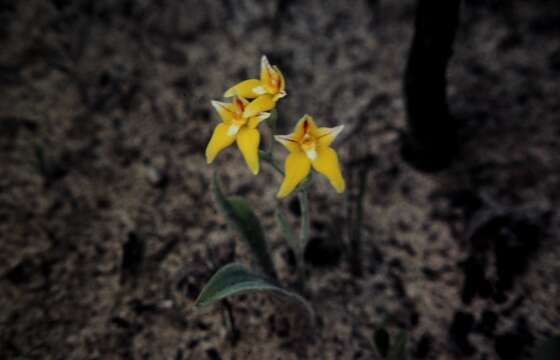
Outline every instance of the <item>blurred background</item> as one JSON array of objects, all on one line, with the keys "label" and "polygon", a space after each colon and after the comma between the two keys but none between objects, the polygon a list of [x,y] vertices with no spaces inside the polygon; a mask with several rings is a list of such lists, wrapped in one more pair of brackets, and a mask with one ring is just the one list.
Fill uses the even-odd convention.
[{"label": "blurred background", "polygon": [[[378,359],[372,337],[376,328],[408,332],[408,352],[411,359],[529,359],[541,341],[560,332],[560,212],[560,121],[560,6],[554,1],[463,1],[448,76],[448,108],[458,125],[456,154],[450,164],[436,173],[424,173],[402,160],[401,145],[407,122],[402,87],[409,48],[413,37],[416,1],[339,1],[51,0],[0,1],[0,359]],[[217,211],[208,188],[213,171],[218,171],[228,193],[247,197],[262,220],[281,280],[290,286],[295,281],[294,256],[274,225],[275,192],[281,179],[265,163],[258,178],[250,174],[236,148],[225,150],[210,167],[205,163],[204,148],[218,119],[209,100],[220,100],[225,89],[242,80],[258,76],[260,56],[265,54],[286,76],[288,96],[279,102],[282,132],[289,130],[304,113],[311,114],[322,126],[346,125],[335,145],[349,189],[339,196],[318,176],[311,193],[312,235],[305,257],[309,271],[310,301],[319,316],[315,334],[301,334],[287,312],[264,295],[243,296],[230,301],[239,337],[232,340],[221,304],[196,312],[191,305],[204,284],[219,266],[233,260],[249,264],[249,253]],[[294,198],[280,202],[295,223],[300,213]],[[350,230],[351,224],[359,224],[359,236]],[[358,251],[349,245],[359,237]]]}]

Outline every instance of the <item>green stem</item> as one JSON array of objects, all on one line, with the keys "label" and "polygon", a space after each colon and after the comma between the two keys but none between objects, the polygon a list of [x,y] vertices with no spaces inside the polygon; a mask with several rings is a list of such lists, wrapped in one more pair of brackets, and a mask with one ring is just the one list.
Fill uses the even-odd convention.
[{"label": "green stem", "polygon": [[303,183],[298,192],[298,197],[300,205],[301,213],[301,219],[300,242],[297,257],[300,286],[300,287],[303,292],[305,289],[305,269],[304,254],[305,248],[309,240],[310,228],[309,194],[307,184],[310,178],[306,178]]},{"label": "green stem", "polygon": [[268,144],[267,153],[272,157],[273,150],[274,144],[274,134],[276,133],[276,129],[278,113],[276,109],[272,109],[271,114],[271,115],[266,121],[269,128],[268,137]]},{"label": "green stem", "polygon": [[301,234],[300,236],[302,248],[304,248],[307,243],[309,239],[310,224],[309,209],[309,203],[308,188],[304,186],[298,194],[298,196],[300,203],[302,219],[301,230]]},{"label": "green stem", "polygon": [[259,150],[260,159],[264,160],[265,161],[271,165],[280,175],[284,176],[284,172],[280,166],[281,165],[277,164],[273,157],[271,153],[265,152],[261,150]]},{"label": "green stem", "polygon": [[259,155],[261,159],[269,163],[280,175],[284,176],[284,172],[281,166],[276,163],[273,156],[274,135],[276,132],[276,127],[277,123],[278,113],[276,109],[272,109],[270,117],[266,121],[269,129],[268,134],[268,145],[266,151],[259,150]]}]

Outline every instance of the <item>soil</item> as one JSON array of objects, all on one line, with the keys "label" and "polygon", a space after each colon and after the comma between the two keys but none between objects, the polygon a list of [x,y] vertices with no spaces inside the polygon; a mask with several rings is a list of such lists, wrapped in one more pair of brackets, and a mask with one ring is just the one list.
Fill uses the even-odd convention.
[{"label": "soil", "polygon": [[[401,133],[406,129],[401,83],[413,28],[415,1],[291,1],[31,0],[0,3],[0,174],[0,359],[378,359],[373,342],[375,329],[386,328],[391,335],[405,329],[409,339],[407,350],[412,359],[527,359],[541,340],[558,333],[560,321],[560,121],[560,6],[554,1],[464,1],[449,74],[449,105],[460,126],[460,151],[451,167],[435,174],[421,174],[400,158]],[[288,96],[278,103],[283,132],[306,112],[324,126],[346,125],[336,144],[348,186],[346,195],[338,195],[317,175],[311,195],[312,239],[305,255],[308,265],[308,297],[318,316],[315,330],[303,330],[288,310],[265,295],[245,295],[199,310],[192,307],[199,290],[219,266],[233,260],[251,264],[247,248],[229,228],[213,202],[208,188],[213,171],[218,171],[228,192],[248,198],[263,222],[280,280],[289,287],[295,284],[294,257],[274,224],[274,206],[285,206],[292,222],[299,219],[295,199],[277,202],[274,196],[280,179],[266,163],[256,178],[248,171],[235,147],[224,151],[210,167],[202,154],[218,118],[209,104],[229,86],[257,74],[260,56],[264,54],[286,74]],[[350,210],[356,205],[360,173],[367,175],[357,268],[349,247]],[[225,314],[230,307],[238,335],[232,338]]]}]

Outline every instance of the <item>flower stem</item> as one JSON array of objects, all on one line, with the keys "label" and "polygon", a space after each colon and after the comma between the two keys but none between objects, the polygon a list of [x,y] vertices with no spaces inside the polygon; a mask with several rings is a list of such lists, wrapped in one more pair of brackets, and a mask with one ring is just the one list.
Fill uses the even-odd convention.
[{"label": "flower stem", "polygon": [[280,175],[284,176],[284,172],[280,166],[281,165],[277,164],[272,155],[273,154],[260,150],[259,149],[259,154],[260,158],[270,164]]},{"label": "flower stem", "polygon": [[307,177],[302,184],[298,192],[298,196],[301,212],[301,218],[300,241],[297,257],[299,277],[299,285],[301,292],[305,291],[306,274],[305,270],[304,253],[306,245],[309,240],[310,228],[310,222],[309,199],[308,187],[309,177]]},{"label": "flower stem", "polygon": [[276,109],[272,109],[271,114],[271,115],[266,121],[269,129],[268,144],[267,153],[271,156],[272,156],[274,144],[274,135],[276,132],[278,113]]}]

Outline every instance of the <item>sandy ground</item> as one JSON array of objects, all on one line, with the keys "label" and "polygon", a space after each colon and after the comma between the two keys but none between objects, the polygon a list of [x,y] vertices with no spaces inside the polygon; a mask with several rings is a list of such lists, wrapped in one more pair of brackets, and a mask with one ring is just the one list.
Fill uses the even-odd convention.
[{"label": "sandy ground", "polygon": [[[413,359],[527,359],[538,342],[560,330],[560,212],[560,122],[560,7],[553,1],[466,1],[463,7],[449,78],[450,108],[461,124],[461,151],[452,168],[432,175],[418,173],[400,159],[400,134],[406,125],[400,86],[413,25],[414,1],[178,1],[160,0],[114,1],[6,1],[0,5],[0,280],[0,359],[377,359],[372,340],[374,330],[382,325],[394,333],[403,328],[409,335],[408,351]],[[209,104],[234,83],[257,74],[259,58],[264,53],[286,73],[288,95],[278,107],[286,129],[306,112],[326,126],[347,125],[336,146],[343,163],[349,196],[337,196],[321,178],[312,191],[313,238],[308,252],[310,300],[318,315],[316,331],[303,334],[287,311],[264,295],[246,295],[231,301],[240,339],[231,343],[222,305],[195,312],[193,301],[216,267],[233,259],[249,264],[249,253],[217,211],[207,188],[214,169],[220,173],[229,193],[245,196],[262,218],[281,280],[291,286],[295,278],[293,257],[272,220],[275,205],[284,206],[296,222],[298,209],[292,198],[277,204],[274,195],[280,180],[266,164],[258,178],[251,175],[235,148],[225,151],[212,166],[207,166],[202,152],[218,119]],[[362,277],[351,275],[348,264],[348,204],[357,190],[357,173],[368,166],[361,248]]]}]

